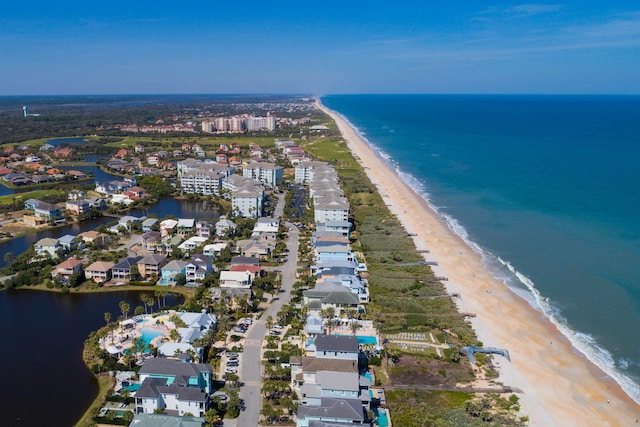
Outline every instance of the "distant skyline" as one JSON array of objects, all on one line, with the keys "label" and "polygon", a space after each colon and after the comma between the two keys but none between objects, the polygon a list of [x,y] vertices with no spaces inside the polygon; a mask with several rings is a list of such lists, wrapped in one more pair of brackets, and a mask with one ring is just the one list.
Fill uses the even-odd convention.
[{"label": "distant skyline", "polygon": [[195,1],[183,3],[163,1],[55,2],[34,1],[5,3],[0,10],[0,95],[115,94],[227,93],[289,93],[334,94],[351,93],[640,94],[640,4],[636,1],[581,1],[536,3],[384,1],[326,1],[312,4],[301,2],[229,2]]}]

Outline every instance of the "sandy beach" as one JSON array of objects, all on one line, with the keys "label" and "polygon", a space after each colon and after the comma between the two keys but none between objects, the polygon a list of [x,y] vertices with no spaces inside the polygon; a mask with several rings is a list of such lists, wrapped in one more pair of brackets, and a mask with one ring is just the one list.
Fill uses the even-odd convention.
[{"label": "sandy beach", "polygon": [[639,425],[640,407],[604,372],[579,353],[546,317],[496,279],[484,268],[481,258],[465,242],[452,232],[425,200],[404,183],[393,169],[389,168],[339,115],[318,104],[318,106],[335,120],[353,155],[357,158],[391,210],[400,220],[408,232],[413,234],[417,249],[430,251],[424,257],[430,261],[437,261],[436,275],[449,277],[445,284],[450,293],[458,293],[462,296],[457,302],[460,310],[477,314],[471,321],[483,345],[509,349],[511,363],[497,355],[494,359],[500,370],[500,381],[506,385],[521,389],[522,415],[529,416],[532,426],[624,426]]}]

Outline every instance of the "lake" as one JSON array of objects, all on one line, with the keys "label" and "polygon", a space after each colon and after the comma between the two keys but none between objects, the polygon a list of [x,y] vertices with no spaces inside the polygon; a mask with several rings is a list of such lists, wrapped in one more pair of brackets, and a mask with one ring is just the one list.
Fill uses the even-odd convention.
[{"label": "lake", "polygon": [[[0,400],[0,426],[33,426],[37,425],[72,426],[83,414],[97,395],[98,387],[97,382],[82,360],[83,344],[89,333],[105,325],[104,312],[111,312],[114,320],[120,315],[119,301],[127,300],[133,309],[140,304],[140,297],[149,292],[119,292],[95,294],[62,294],[24,290],[0,292],[0,322],[3,326],[3,350],[0,355],[5,392]],[[167,296],[167,304],[172,306],[182,302],[181,296]]]}]

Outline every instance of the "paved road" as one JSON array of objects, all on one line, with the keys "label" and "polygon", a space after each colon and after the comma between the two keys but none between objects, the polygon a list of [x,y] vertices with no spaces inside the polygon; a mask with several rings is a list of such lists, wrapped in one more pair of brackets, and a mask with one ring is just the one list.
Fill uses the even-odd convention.
[{"label": "paved road", "polygon": [[[261,348],[264,337],[267,332],[265,324],[266,318],[270,316],[275,319],[282,306],[290,301],[292,288],[296,278],[299,231],[295,226],[285,223],[290,229],[287,243],[288,255],[287,260],[279,269],[282,274],[282,285],[281,292],[278,298],[274,300],[258,321],[254,322],[253,326],[249,329],[245,343],[240,372],[239,372],[241,380],[244,384],[241,391],[241,397],[244,401],[245,409],[236,420],[225,420],[225,426],[251,427],[258,425],[261,406],[261,379],[262,375]],[[285,197],[281,197],[282,203]]]}]

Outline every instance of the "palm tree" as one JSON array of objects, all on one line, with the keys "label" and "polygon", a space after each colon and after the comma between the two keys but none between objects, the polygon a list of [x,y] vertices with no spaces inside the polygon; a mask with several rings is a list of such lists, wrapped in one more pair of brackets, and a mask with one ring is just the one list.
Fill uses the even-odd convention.
[{"label": "palm tree", "polygon": [[123,319],[127,319],[130,308],[131,310],[130,304],[125,301],[121,301],[119,304],[119,307],[123,317],[125,318]]},{"label": "palm tree", "polygon": [[361,327],[357,321],[352,321],[349,326],[353,334],[356,335],[357,330]]},{"label": "palm tree", "polygon": [[13,267],[12,263],[15,261],[15,257],[11,252],[7,252],[4,256],[4,260],[7,265],[10,269],[12,273],[13,271]]},{"label": "palm tree", "polygon": [[[105,312],[104,315],[104,319],[108,328],[109,325],[112,317],[112,314],[109,312]],[[113,329],[111,329],[111,343],[113,346]]]},{"label": "palm tree", "polygon": [[151,314],[153,314],[153,307],[155,303],[154,298],[150,296],[146,296],[146,305],[149,306]]},{"label": "palm tree", "polygon": [[169,334],[170,339],[175,342],[176,342],[180,339],[180,335],[177,329],[172,329]]}]

